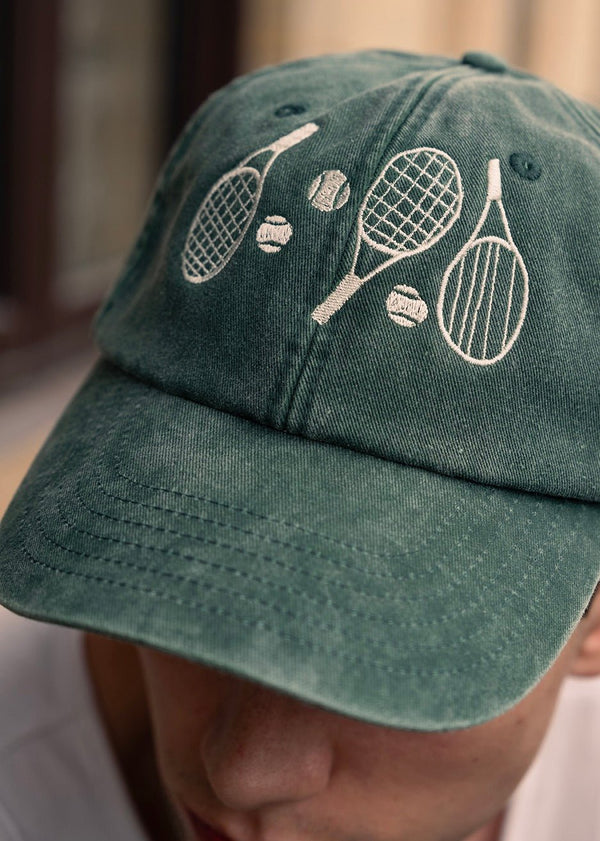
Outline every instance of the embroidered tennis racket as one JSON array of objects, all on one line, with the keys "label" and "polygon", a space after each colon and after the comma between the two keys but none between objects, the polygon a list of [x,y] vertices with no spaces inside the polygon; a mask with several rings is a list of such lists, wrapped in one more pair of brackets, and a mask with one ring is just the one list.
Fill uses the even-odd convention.
[{"label": "embroidered tennis racket", "polygon": [[203,201],[193,220],[188,233],[182,257],[182,267],[185,278],[192,282],[203,282],[216,276],[227,264],[242,241],[255,214],[266,175],[278,155],[310,136],[320,128],[314,123],[308,123],[270,144],[252,153],[245,158],[233,169],[223,175],[213,186]]},{"label": "embroidered tennis racket", "polygon": [[[521,256],[513,240],[502,201],[500,163],[498,159],[488,161],[488,189],[485,207],[477,225],[470,238],[446,270],[443,280],[437,306],[437,319],[443,335],[449,346],[467,361],[480,365],[489,365],[498,361],[509,351],[518,336],[525,317],[528,300],[528,273]],[[506,237],[479,235],[493,202],[497,203]]]},{"label": "embroidered tennis racket", "polygon": [[[400,153],[390,160],[366,193],[358,214],[358,230],[353,262],[351,270],[321,304],[311,314],[313,319],[323,326],[366,281],[400,259],[419,253],[429,248],[448,231],[460,213],[463,193],[460,174],[457,165],[446,153],[436,148],[422,147]],[[372,268],[372,251],[377,252],[377,264]],[[383,263],[378,254],[386,255]]]}]

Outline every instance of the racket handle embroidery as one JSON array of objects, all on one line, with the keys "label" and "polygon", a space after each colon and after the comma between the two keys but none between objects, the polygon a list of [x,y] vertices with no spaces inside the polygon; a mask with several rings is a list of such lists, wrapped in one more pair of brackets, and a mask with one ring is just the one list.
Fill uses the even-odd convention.
[{"label": "racket handle embroidery", "polygon": [[315,123],[309,122],[279,139],[272,144],[268,149],[278,154],[297,144],[317,131],[320,127]]},{"label": "racket handle embroidery", "polygon": [[311,317],[321,325],[327,323],[331,316],[340,309],[365,281],[365,279],[359,277],[351,272],[344,277],[337,286],[321,304],[317,306],[311,314]]},{"label": "racket handle embroidery", "polygon": [[[454,160],[441,150],[431,147],[421,147],[396,154],[388,161],[368,190],[359,209],[356,245],[352,269],[331,293],[310,315],[320,324],[325,324],[357,290],[362,284],[401,258],[425,251],[441,238],[455,222],[460,212],[463,194],[460,172]],[[386,259],[362,277],[357,276],[356,272],[362,245],[386,255]]]},{"label": "racket handle embroidery", "polygon": [[[205,197],[190,226],[182,256],[182,272],[187,281],[197,283],[208,280],[218,275],[227,264],[243,240],[255,214],[265,178],[273,162],[280,153],[290,148],[319,130],[317,123],[309,122],[278,139],[268,146],[251,153],[234,168],[220,177]],[[257,158],[268,156],[258,164]]]},{"label": "racket handle embroidery", "polygon": [[502,197],[502,192],[500,168],[500,163],[499,159],[491,159],[488,163],[488,188],[487,201],[499,201]]},{"label": "racket handle embroidery", "polygon": [[[503,205],[500,163],[499,159],[490,159],[488,163],[488,187],[485,207],[471,236],[447,268],[443,278],[437,305],[438,323],[445,341],[453,350],[469,363],[488,366],[503,358],[513,345],[520,332],[527,311],[529,279],[527,269],[513,239]],[[505,237],[490,234],[486,236],[480,235],[492,202],[497,202],[504,230]]]}]

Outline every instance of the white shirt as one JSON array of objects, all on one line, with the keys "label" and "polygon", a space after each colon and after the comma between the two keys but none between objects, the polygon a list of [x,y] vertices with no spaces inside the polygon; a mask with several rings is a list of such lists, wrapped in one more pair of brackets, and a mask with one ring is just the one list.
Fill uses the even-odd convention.
[{"label": "white shirt", "polygon": [[[95,701],[84,655],[82,631],[25,619],[0,608],[0,841],[113,841],[148,841],[130,799],[105,734]],[[568,678],[563,685],[553,719],[538,754],[509,802],[501,841],[600,841],[600,679]]]},{"label": "white shirt", "polygon": [[83,632],[69,628],[25,619],[0,608],[0,841],[149,841],[134,809],[102,726],[84,656]]},{"label": "white shirt", "polygon": [[569,677],[563,682],[552,721],[537,755],[511,799],[504,824],[501,841],[600,841],[600,678]]}]

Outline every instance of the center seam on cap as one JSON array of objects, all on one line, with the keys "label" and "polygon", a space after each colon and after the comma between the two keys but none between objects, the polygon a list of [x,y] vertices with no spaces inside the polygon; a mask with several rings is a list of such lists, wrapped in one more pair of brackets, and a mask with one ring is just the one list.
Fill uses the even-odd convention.
[{"label": "center seam on cap", "polygon": [[[297,430],[304,428],[314,406],[314,396],[326,369],[334,346],[340,325],[340,319],[333,326],[328,321],[328,330],[324,332],[316,322],[312,326],[312,334],[304,354],[304,358],[289,399],[287,410],[283,419],[282,428],[287,431],[293,430],[292,434],[299,434]],[[452,70],[446,69],[429,72],[420,87],[403,103],[399,114],[397,113],[398,105],[397,98],[381,109],[379,117],[380,124],[386,124],[386,118],[392,114],[394,128],[389,132],[386,142],[381,144],[377,160],[370,168],[371,173],[379,173],[385,160],[389,155],[403,127],[416,110],[428,93],[435,87],[437,82],[445,82],[448,89],[453,81]],[[303,381],[309,374],[309,369],[315,346],[323,357],[301,406],[296,406],[298,393]],[[340,250],[341,257],[337,265],[344,262],[352,250],[356,232],[359,226],[357,215],[348,229],[348,233]],[[454,68],[454,73],[459,78],[464,75],[464,67]],[[335,286],[335,276],[327,287],[326,294],[330,294]],[[296,415],[295,419],[290,421],[292,415]]]}]

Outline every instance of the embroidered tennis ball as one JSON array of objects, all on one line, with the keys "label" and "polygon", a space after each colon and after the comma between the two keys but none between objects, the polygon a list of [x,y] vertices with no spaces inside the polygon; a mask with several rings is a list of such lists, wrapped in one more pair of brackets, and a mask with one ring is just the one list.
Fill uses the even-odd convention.
[{"label": "embroidered tennis ball", "polygon": [[348,200],[350,193],[350,189],[347,177],[340,170],[330,170],[322,173],[313,180],[308,192],[308,197],[312,205],[317,209],[324,212],[329,212],[341,208]]},{"label": "embroidered tennis ball", "polygon": [[422,322],[427,318],[428,310],[426,303],[421,298],[417,290],[409,286],[403,285],[396,285],[386,300],[386,305],[388,313],[391,319],[402,326],[412,327]]},{"label": "embroidered tennis ball", "polygon": [[256,239],[258,245],[265,253],[275,253],[280,251],[282,246],[286,245],[292,235],[293,230],[292,226],[285,217],[275,215],[273,216],[267,216],[258,229]]}]

